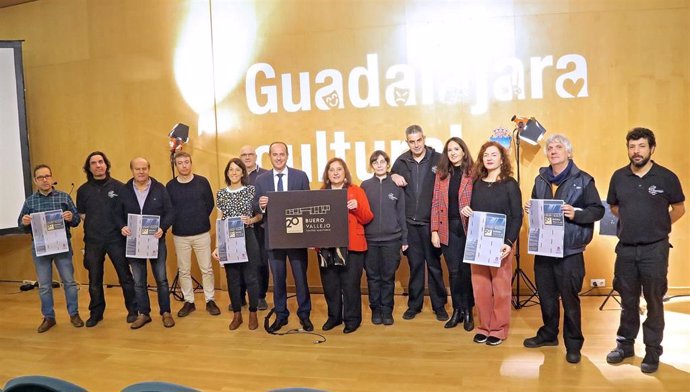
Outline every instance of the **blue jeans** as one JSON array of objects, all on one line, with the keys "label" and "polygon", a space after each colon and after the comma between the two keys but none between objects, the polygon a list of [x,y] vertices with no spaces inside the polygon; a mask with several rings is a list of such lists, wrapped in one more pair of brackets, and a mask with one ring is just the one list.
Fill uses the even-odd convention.
[{"label": "blue jeans", "polygon": [[67,309],[70,316],[78,315],[78,291],[76,283],[74,279],[74,268],[72,262],[73,253],[70,241],[68,252],[43,256],[37,256],[32,242],[32,255],[36,272],[39,288],[39,295],[41,303],[41,311],[44,317],[55,319],[52,282],[52,263],[54,262],[63,283],[66,299]]},{"label": "blue jeans", "polygon": [[[161,315],[166,312],[170,313],[170,296],[166,268],[167,250],[164,237],[159,240],[158,255],[158,259],[149,259],[157,286],[157,296]],[[136,298],[136,305],[139,314],[149,314],[151,310],[148,292],[146,259],[127,258],[131,268],[134,281],[134,286]]]}]

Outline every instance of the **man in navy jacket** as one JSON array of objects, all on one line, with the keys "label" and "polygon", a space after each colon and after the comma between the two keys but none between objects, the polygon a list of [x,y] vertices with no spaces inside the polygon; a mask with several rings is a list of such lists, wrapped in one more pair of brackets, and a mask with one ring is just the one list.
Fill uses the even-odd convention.
[{"label": "man in navy jacket", "polygon": [[[126,237],[134,234],[127,225],[127,214],[156,215],[160,217],[160,226],[154,236],[159,239],[158,255],[157,259],[149,259],[157,285],[158,301],[164,326],[168,328],[173,327],[175,323],[170,312],[170,296],[166,268],[166,261],[167,251],[165,241],[165,232],[170,228],[174,221],[174,212],[170,198],[164,185],[149,176],[150,164],[145,158],[137,157],[130,162],[130,166],[133,176],[125,185],[123,195],[119,199],[114,218],[121,229],[121,234]],[[146,259],[128,258],[134,279],[138,316],[130,326],[133,330],[140,328],[151,321],[150,312],[150,303],[147,288],[147,276]]]}]

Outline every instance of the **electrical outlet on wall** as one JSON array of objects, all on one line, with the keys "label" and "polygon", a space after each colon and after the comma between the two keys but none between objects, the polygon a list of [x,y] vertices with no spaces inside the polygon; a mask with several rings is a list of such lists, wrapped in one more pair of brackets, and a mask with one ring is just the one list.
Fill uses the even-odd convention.
[{"label": "electrical outlet on wall", "polygon": [[591,279],[590,282],[590,286],[594,288],[599,287],[604,287],[605,285],[605,279]]}]

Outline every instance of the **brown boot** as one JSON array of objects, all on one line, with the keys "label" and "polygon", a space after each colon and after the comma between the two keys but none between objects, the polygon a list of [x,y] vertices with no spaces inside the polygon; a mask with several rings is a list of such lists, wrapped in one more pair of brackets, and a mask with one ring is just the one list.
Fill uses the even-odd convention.
[{"label": "brown boot", "polygon": [[258,328],[258,321],[257,312],[250,312],[249,315],[249,321],[248,326],[249,330],[254,330]]},{"label": "brown boot", "polygon": [[236,330],[243,322],[242,316],[241,312],[234,312],[232,321],[231,322],[229,326],[230,331],[231,330]]}]

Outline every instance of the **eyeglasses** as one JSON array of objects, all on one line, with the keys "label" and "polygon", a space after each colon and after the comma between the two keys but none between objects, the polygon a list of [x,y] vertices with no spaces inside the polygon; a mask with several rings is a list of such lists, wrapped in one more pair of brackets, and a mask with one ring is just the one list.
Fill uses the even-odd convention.
[{"label": "eyeglasses", "polygon": [[387,165],[388,163],[384,160],[382,161],[374,161],[370,164],[375,165]]},{"label": "eyeglasses", "polygon": [[52,178],[52,175],[44,175],[42,176],[38,176],[34,178],[38,181],[44,181],[48,180]]},{"label": "eyeglasses", "polygon": [[254,156],[257,154],[253,153],[243,153],[245,154],[241,154],[240,157],[243,158]]}]

